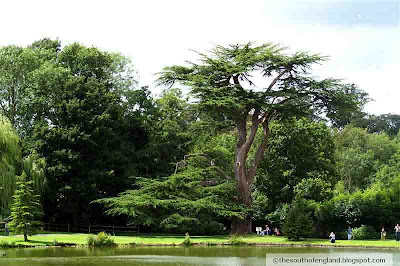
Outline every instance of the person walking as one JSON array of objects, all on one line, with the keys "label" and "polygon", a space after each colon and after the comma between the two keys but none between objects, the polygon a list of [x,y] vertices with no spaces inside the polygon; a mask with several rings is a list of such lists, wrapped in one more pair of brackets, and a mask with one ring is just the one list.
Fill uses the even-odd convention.
[{"label": "person walking", "polygon": [[384,226],[382,226],[381,233],[381,240],[384,241],[386,236],[386,232],[384,228]]},{"label": "person walking", "polygon": [[396,224],[395,228],[394,229],[395,233],[396,241],[399,241],[400,239],[400,228],[399,224]]},{"label": "person walking", "polygon": [[348,238],[348,240],[351,240],[352,236],[352,229],[350,225],[347,230]]},{"label": "person walking", "polygon": [[6,222],[4,228],[5,226],[5,236],[8,236],[9,234],[9,229],[8,222]]}]

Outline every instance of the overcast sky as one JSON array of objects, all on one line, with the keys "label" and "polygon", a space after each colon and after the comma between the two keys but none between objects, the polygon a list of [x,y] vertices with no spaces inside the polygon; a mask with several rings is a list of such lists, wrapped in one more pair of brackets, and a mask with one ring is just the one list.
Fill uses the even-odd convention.
[{"label": "overcast sky", "polygon": [[202,51],[212,48],[216,44],[244,43],[254,41],[259,44],[266,42],[278,43],[289,47],[291,51],[301,50],[330,56],[330,60],[314,70],[316,76],[342,78],[347,82],[355,83],[367,92],[375,100],[367,105],[367,111],[374,114],[393,113],[400,114],[400,88],[398,80],[400,73],[400,0],[393,0],[285,0],[204,0],[200,1],[180,0],[147,0],[139,1],[117,0],[112,1],[90,0],[49,1],[41,0],[33,1],[3,0],[0,4],[0,46],[12,44],[25,46],[43,37],[59,38],[64,45],[76,41],[89,46],[95,46],[108,51],[119,52],[132,58],[134,65],[139,72],[141,84],[150,86],[156,94],[160,88],[154,88],[154,74],[165,66],[173,64],[182,64],[186,60],[195,59],[195,55],[190,49]]}]

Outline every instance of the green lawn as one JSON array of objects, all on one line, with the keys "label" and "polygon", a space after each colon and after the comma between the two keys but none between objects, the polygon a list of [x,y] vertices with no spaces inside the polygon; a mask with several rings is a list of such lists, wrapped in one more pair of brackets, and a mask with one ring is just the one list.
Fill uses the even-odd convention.
[{"label": "green lawn", "polygon": [[[393,240],[379,241],[381,240],[337,240],[335,244],[331,244],[327,239],[308,239],[301,241],[289,241],[286,237],[268,236],[263,237],[255,235],[251,235],[242,237],[242,241],[248,244],[269,245],[309,245],[344,246],[353,246],[376,247],[391,247],[400,248],[400,243]],[[23,242],[23,235],[11,236],[0,236],[0,243],[6,241],[10,243],[13,242],[17,245],[42,246],[45,245],[54,245],[55,241],[59,243],[68,243],[80,245],[85,245],[87,240],[88,234],[68,233],[45,233],[38,235],[29,237],[30,242]],[[143,236],[115,236],[114,239],[116,243],[122,245],[136,243],[134,244],[153,245],[178,245],[182,243],[184,239],[184,236],[141,235]],[[229,244],[230,236],[190,236],[191,243],[206,244]]]}]

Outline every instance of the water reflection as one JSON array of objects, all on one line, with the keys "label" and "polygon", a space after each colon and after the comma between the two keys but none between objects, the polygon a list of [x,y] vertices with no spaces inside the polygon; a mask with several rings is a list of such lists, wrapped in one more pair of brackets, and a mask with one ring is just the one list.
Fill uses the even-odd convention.
[{"label": "water reflection", "polygon": [[384,253],[394,254],[394,265],[399,265],[400,259],[400,250],[396,249],[383,249],[379,250],[367,249],[315,248],[294,248],[262,247],[192,247],[188,248],[176,247],[140,247],[118,248],[97,248],[93,249],[87,248],[39,248],[17,249],[2,249],[0,253],[6,253],[6,256],[0,257],[0,266],[49,266],[53,265],[70,266],[86,266],[90,265],[103,266],[126,265],[145,266],[223,266],[227,265],[238,266],[254,266],[265,265],[265,259],[266,253],[330,253],[355,252],[359,254]]}]

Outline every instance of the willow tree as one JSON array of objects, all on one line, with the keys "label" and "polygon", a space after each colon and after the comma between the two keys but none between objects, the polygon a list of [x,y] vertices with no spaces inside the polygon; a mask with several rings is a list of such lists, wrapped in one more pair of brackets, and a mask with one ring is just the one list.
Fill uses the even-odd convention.
[{"label": "willow tree", "polygon": [[[339,113],[350,112],[357,109],[360,103],[359,91],[354,92],[353,85],[342,84],[339,79],[317,79],[310,75],[311,66],[323,62],[327,58],[316,54],[300,52],[292,54],[285,53],[285,48],[269,43],[258,46],[249,43],[245,45],[216,46],[209,54],[198,53],[200,58],[198,62],[190,62],[185,66],[168,66],[160,74],[158,81],[160,85],[171,86],[175,83],[180,83],[190,88],[190,92],[197,101],[201,109],[218,119],[230,120],[235,126],[237,131],[236,154],[233,173],[223,173],[228,177],[235,178],[239,201],[248,207],[249,211],[246,219],[236,219],[232,221],[232,231],[236,233],[247,233],[251,231],[252,219],[251,207],[252,203],[252,187],[260,161],[264,158],[264,154],[267,147],[271,121],[275,119],[283,119],[294,116],[309,116],[325,114],[329,118],[335,118]],[[255,138],[260,128],[262,129],[262,141],[256,146]],[[254,85],[255,81],[266,84],[263,88]]]},{"label": "willow tree", "polygon": [[9,120],[1,116],[0,117],[0,204],[1,214],[3,213],[3,209],[7,209],[12,201],[12,197],[14,192],[16,181],[16,176],[19,170],[21,157],[20,139],[14,130]]}]

